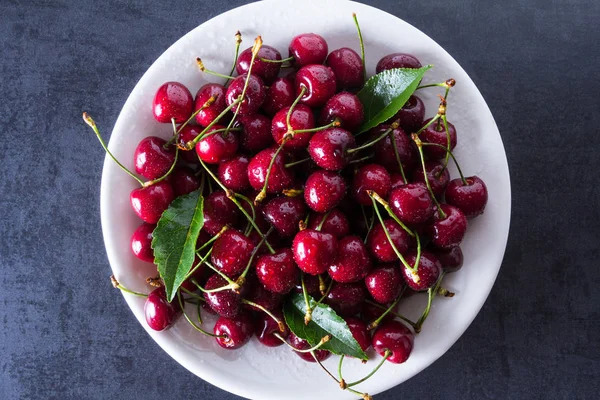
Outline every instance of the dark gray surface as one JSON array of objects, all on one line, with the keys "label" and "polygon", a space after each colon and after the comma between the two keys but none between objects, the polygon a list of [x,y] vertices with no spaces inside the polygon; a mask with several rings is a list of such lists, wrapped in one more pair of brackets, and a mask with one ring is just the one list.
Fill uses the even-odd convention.
[{"label": "dark gray surface", "polygon": [[[237,398],[196,378],[176,363],[150,339],[106,279],[110,272],[102,241],[99,217],[99,185],[103,153],[81,118],[81,112],[89,109],[108,135],[129,92],[151,63],[175,40],[204,21],[244,1],[186,1],[175,7],[167,1],[33,1],[1,0],[0,5],[1,80],[0,123],[1,139],[0,222],[0,317],[0,399],[232,399]],[[475,80],[494,114],[505,143],[513,184],[513,216],[508,248],[497,283],[483,309],[467,332],[441,359],[410,381],[376,397],[380,400],[401,398],[524,399],[593,399],[600,390],[600,249],[600,194],[598,110],[600,56],[598,51],[600,4],[597,0],[523,0],[500,4],[495,1],[380,1],[371,4],[402,18],[428,34],[450,52]]]}]

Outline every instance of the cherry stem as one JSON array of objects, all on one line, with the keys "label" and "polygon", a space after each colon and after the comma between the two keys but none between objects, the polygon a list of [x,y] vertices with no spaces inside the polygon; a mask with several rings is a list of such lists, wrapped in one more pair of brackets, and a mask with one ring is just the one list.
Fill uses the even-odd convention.
[{"label": "cherry stem", "polygon": [[361,163],[359,162],[365,161],[375,156],[373,155],[375,154],[371,154],[364,157],[350,161],[348,162],[349,166],[351,164]]},{"label": "cherry stem", "polygon": [[[249,205],[252,212],[252,220],[256,220],[256,211],[254,205],[251,200],[247,197],[241,194],[236,193],[235,196],[241,199],[247,203]],[[253,226],[248,221],[246,228],[243,235],[247,236],[251,233]]]},{"label": "cherry stem", "polygon": [[[203,297],[196,294],[183,287],[178,288],[181,290],[192,297],[200,302],[204,302],[206,301]],[[192,283],[196,284],[194,279],[194,281]]]},{"label": "cherry stem", "polygon": [[186,144],[186,150],[192,150],[197,143],[204,138],[204,135],[224,116],[230,111],[233,107],[241,102],[240,98],[235,100],[227,107],[210,123],[191,141]]},{"label": "cherry stem", "polygon": [[439,295],[445,297],[450,297],[450,298],[455,296],[455,293],[448,290],[440,286],[437,291],[436,295]]},{"label": "cherry stem", "polygon": [[205,264],[211,269],[218,274],[229,283],[225,287],[213,289],[205,290],[202,291],[208,292],[213,291],[220,291],[216,289],[220,289],[223,290],[230,289],[234,291],[234,292],[238,292],[240,288],[240,285],[236,282],[234,281],[225,274],[210,263],[208,261],[204,261]]},{"label": "cherry stem", "polygon": [[388,213],[388,215],[406,231],[409,235],[413,237],[415,236],[415,232],[411,230],[395,215],[390,206],[389,203],[382,198],[375,192],[373,192],[373,196],[372,196],[377,202],[381,204]]},{"label": "cherry stem", "polygon": [[[364,205],[361,204],[361,210],[363,217],[366,228],[367,227],[369,226],[369,222],[367,217]],[[365,237],[364,241],[365,245],[367,243],[368,235],[368,233]]]},{"label": "cherry stem", "polygon": [[235,132],[240,131],[243,129],[241,128],[221,128],[211,131],[212,132],[206,134],[201,137],[201,140],[203,140],[209,137],[218,133],[225,132],[225,134],[229,132]]},{"label": "cherry stem", "polygon": [[390,313],[396,306],[402,297],[407,287],[408,286],[404,286],[396,299],[378,318],[367,326],[367,330],[372,330],[376,328],[386,315]]},{"label": "cherry stem", "polygon": [[393,148],[395,157],[398,164],[401,175],[405,184],[409,183],[405,175],[404,169],[402,164],[397,146],[397,144],[394,137],[392,133],[390,131],[390,138]]},{"label": "cherry stem", "polygon": [[270,176],[275,160],[289,139],[290,137],[286,135],[271,159],[269,164],[265,178],[265,181],[261,190],[255,197],[254,202],[256,204],[260,203],[266,196],[267,191],[268,183]]},{"label": "cherry stem", "polygon": [[233,77],[229,75],[222,74],[218,72],[207,69],[204,65],[200,57],[196,57],[196,62],[200,70],[205,73],[219,77],[224,78],[228,81],[229,79],[233,79]]},{"label": "cherry stem", "polygon": [[210,255],[212,251],[212,247],[200,260],[185,276],[182,282],[184,282],[192,276],[197,270],[206,260]]},{"label": "cherry stem", "polygon": [[361,52],[361,56],[363,71],[363,78],[366,83],[367,80],[366,63],[365,58],[365,54],[364,43],[362,34],[359,23],[355,12],[354,14],[353,12],[352,16],[357,30],[359,41]]},{"label": "cherry stem", "polygon": [[[235,35],[236,41],[235,54],[233,64],[231,70],[229,74],[231,76],[233,75],[236,68],[237,62],[238,59],[240,46],[242,42],[242,37],[240,31],[238,30]],[[225,81],[225,85],[227,84],[230,79],[232,79],[233,78],[229,78]]]},{"label": "cherry stem", "polygon": [[419,129],[415,134],[415,135],[419,135],[420,133],[426,129],[432,124],[439,119],[440,115],[438,114],[436,114],[436,116],[432,118],[429,122]]},{"label": "cherry stem", "polygon": [[174,134],[169,140],[163,147],[167,149],[169,145],[173,143],[177,139],[179,134],[185,126],[187,126],[199,113],[201,111],[211,106],[217,99],[213,96],[212,96],[197,110],[182,124],[178,127],[176,127],[174,118],[170,119],[172,120]]},{"label": "cherry stem", "polygon": [[327,289],[325,280],[322,273],[318,275],[319,283],[319,291],[323,297],[325,294]]},{"label": "cherry stem", "polygon": [[[312,351],[311,354],[320,367],[339,385],[342,390],[347,390],[350,392],[359,396],[365,400],[372,400],[371,396],[366,393],[362,393],[348,387],[342,378],[339,380],[329,371],[315,355],[314,351]],[[338,374],[341,374],[341,363],[343,359],[343,355],[339,358],[341,358],[340,363],[338,366]]]},{"label": "cherry stem", "polygon": [[285,326],[283,322],[267,309],[264,307],[254,302],[250,301],[246,299],[241,299],[242,303],[249,305],[258,309],[262,311],[266,314],[276,322],[278,326],[278,328],[282,333],[285,332]]},{"label": "cherry stem", "polygon": [[363,149],[368,148],[372,146],[384,138],[389,134],[391,133],[393,129],[392,128],[388,128],[385,132],[375,139],[361,146],[355,148],[349,149],[345,152],[348,154],[351,154],[355,152],[357,152]]},{"label": "cherry stem", "polygon": [[265,59],[267,58],[259,57],[259,59],[260,61],[270,63],[283,63],[291,61],[294,61],[294,57],[292,56],[290,56],[290,57],[279,60]]},{"label": "cherry stem", "polygon": [[420,156],[424,177],[425,182],[430,195],[434,202],[442,218],[446,218],[446,215],[441,208],[440,204],[434,194],[431,187],[427,173],[424,156],[422,148],[423,144],[417,134],[412,134],[412,140],[416,143]]},{"label": "cherry stem", "polygon": [[219,238],[229,227],[226,224],[220,231],[200,247],[197,250],[196,248],[196,253],[200,256],[199,252],[210,245],[211,244]]},{"label": "cherry stem", "polygon": [[322,126],[308,129],[304,129],[298,130],[293,131],[293,134],[302,133],[316,132],[327,129],[333,127],[339,127],[341,124],[340,120],[337,118],[329,124]]},{"label": "cherry stem", "polygon": [[206,331],[199,327],[187,314],[182,300],[181,294],[182,293],[178,292],[178,299],[180,307],[185,318],[189,324],[193,326],[196,330],[208,336],[218,338],[225,338],[228,336],[224,335],[216,335],[212,333]]},{"label": "cherry stem", "polygon": [[439,278],[434,287],[428,289],[428,302],[426,307],[421,316],[415,325],[414,329],[416,333],[420,333],[423,324],[428,316],[430,312],[433,299],[440,286],[444,276],[446,272],[442,272]]},{"label": "cherry stem", "polygon": [[[404,321],[410,325],[414,328],[416,324],[411,320],[404,316],[394,311],[391,311],[388,313]],[[384,306],[380,304],[370,300],[365,300],[365,302],[371,305],[383,310],[387,310],[388,309]]]},{"label": "cherry stem", "polygon": [[324,214],[323,214],[322,218],[315,230],[320,232],[326,220],[330,213],[330,211],[328,211]]},{"label": "cherry stem", "polygon": [[384,363],[392,354],[391,350],[386,350],[383,358],[373,370],[367,375],[363,378],[351,383],[347,383],[347,387],[350,387],[355,386],[367,380],[375,374]]},{"label": "cherry stem", "polygon": [[162,176],[156,179],[149,181],[145,182],[142,187],[147,187],[153,185],[162,181],[168,177],[171,174],[175,167],[177,163],[179,156],[179,148],[175,147],[175,156],[172,164],[167,172]]},{"label": "cherry stem", "polygon": [[287,168],[298,165],[311,160],[311,157],[309,157],[300,160],[285,164],[284,167]]},{"label": "cherry stem", "polygon": [[301,285],[304,299],[306,306],[305,314],[304,317],[304,321],[305,325],[308,325],[312,318],[312,309],[310,305],[309,296],[306,287],[304,279],[304,273],[302,273],[301,278]]},{"label": "cherry stem", "polygon": [[461,179],[464,185],[469,185],[465,178],[459,165],[455,157],[451,151],[446,147],[442,145],[435,143],[422,143],[423,146],[434,146],[442,149],[446,151],[447,153],[452,159],[459,173]]},{"label": "cherry stem", "polygon": [[442,87],[446,88],[446,92],[457,83],[456,82],[452,77],[444,82],[435,83],[419,86],[418,86],[416,90],[432,87]]},{"label": "cherry stem", "polygon": [[83,112],[83,120],[92,128],[105,151],[110,157],[119,167],[133,178],[142,186],[144,186],[144,182],[133,173],[117,160],[115,156],[111,153],[104,141],[97,127],[95,122],[87,112]]},{"label": "cherry stem", "polygon": [[[444,164],[444,169],[447,167],[449,159],[451,144],[451,139],[448,128],[447,118],[445,114],[444,114],[441,119],[443,120],[444,124],[445,131],[447,139],[447,150],[445,159]],[[456,161],[453,156],[453,158],[456,164]],[[441,173],[443,170],[439,172]],[[461,177],[462,179],[462,175],[461,173]],[[464,179],[463,177],[463,181],[464,183]]]},{"label": "cherry stem", "polygon": [[330,337],[332,336],[328,335],[324,336],[319,342],[318,344],[310,348],[302,350],[296,348],[289,343],[279,334],[275,332],[272,334],[279,339],[294,351],[298,353],[310,353],[315,351],[319,349],[332,338]]},{"label": "cherry stem", "polygon": [[197,319],[199,324],[202,324],[203,322],[201,315],[201,303],[199,302],[198,301],[196,305]]},{"label": "cherry stem", "polygon": [[273,230],[273,227],[270,227],[270,228],[267,232],[261,239],[261,240],[257,246],[252,251],[250,259],[249,259],[246,267],[242,274],[238,277],[236,281],[239,286],[242,287],[245,282],[245,278],[247,274],[258,251],[263,244],[268,242],[266,240],[268,236]]},{"label": "cherry stem", "polygon": [[316,302],[315,306],[322,303],[324,299],[328,296],[332,288],[334,282],[335,281],[331,280],[327,288],[324,293],[321,291],[321,287],[320,286],[321,295],[322,295],[320,299]]},{"label": "cherry stem", "polygon": [[122,291],[136,296],[143,297],[149,297],[147,296],[149,295],[138,292],[136,292],[125,287],[119,283],[114,275],[111,275],[110,279],[113,286],[114,287]]}]

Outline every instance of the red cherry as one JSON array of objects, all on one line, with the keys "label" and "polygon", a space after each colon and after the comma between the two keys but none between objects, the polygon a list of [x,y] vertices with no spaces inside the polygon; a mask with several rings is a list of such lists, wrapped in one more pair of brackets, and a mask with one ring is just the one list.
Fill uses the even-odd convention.
[{"label": "red cherry", "polygon": [[294,263],[292,249],[286,248],[276,251],[276,254],[267,254],[259,256],[256,263],[256,273],[259,280],[265,288],[271,292],[285,294],[294,288],[299,278],[299,271]]},{"label": "red cherry", "polygon": [[488,194],[487,188],[483,180],[476,176],[474,176],[465,178],[467,185],[463,184],[462,180],[457,178],[450,181],[445,191],[445,198],[447,203],[458,208],[469,218],[474,217],[483,213],[487,204]]},{"label": "red cherry", "polygon": [[[307,106],[298,103],[294,108],[290,116],[290,125],[293,131],[299,130],[310,129],[316,127],[312,110]],[[285,107],[277,112],[273,118],[271,124],[271,130],[273,138],[277,144],[281,144],[288,130],[287,121],[287,115],[291,107]],[[314,132],[300,132],[293,135],[292,139],[288,140],[284,146],[284,149],[291,150],[297,150],[306,148]]]},{"label": "red cherry", "polygon": [[325,222],[323,223],[320,232],[329,233],[333,235],[337,238],[340,238],[346,236],[350,233],[350,224],[345,214],[340,209],[333,209],[327,214],[311,214],[307,227],[310,229],[316,230],[321,223],[322,219],[325,217]]},{"label": "red cherry", "polygon": [[[252,272],[247,275],[246,283],[244,284],[245,298],[250,301],[270,311],[276,311],[281,308],[283,296],[279,294],[271,292],[265,289]],[[259,313],[264,313],[261,309],[249,304],[244,304],[244,308],[255,311]]]},{"label": "red cherry", "polygon": [[[205,292],[204,297],[210,308],[222,317],[232,318],[239,314],[241,309],[241,296],[230,289],[223,290],[212,292]],[[226,286],[229,283],[222,277],[215,273],[207,281],[204,287],[206,290],[210,290]]]},{"label": "red cherry", "polygon": [[386,198],[391,186],[391,182],[389,174],[385,168],[377,164],[369,164],[360,168],[355,175],[353,181],[353,194],[358,203],[364,205],[372,205],[372,201],[367,192],[369,190],[373,191],[383,198]]},{"label": "red cherry", "polygon": [[176,299],[171,304],[167,301],[164,287],[160,287],[153,290],[148,296],[145,302],[144,309],[144,313],[147,324],[152,329],[156,331],[162,331],[171,327],[177,319],[181,313],[181,312]]},{"label": "red cherry", "polygon": [[200,159],[205,162],[211,164],[217,164],[232,157],[236,154],[239,144],[237,136],[235,132],[220,132],[211,134],[213,131],[226,128],[224,126],[218,125],[214,125],[205,134],[206,137],[196,143],[196,151]]},{"label": "red cherry", "polygon": [[160,218],[162,214],[168,207],[174,198],[174,194],[171,186],[168,182],[162,181],[147,187],[133,189],[130,195],[130,202],[136,214],[144,221],[151,224],[156,224]]},{"label": "red cherry", "polygon": [[347,150],[356,146],[355,138],[351,133],[344,129],[334,127],[328,129],[322,130],[315,133],[310,140],[308,150],[313,161],[320,167],[325,169],[334,171],[343,169],[348,163],[351,157],[347,152]]},{"label": "red cherry", "polygon": [[[439,261],[432,253],[426,251],[422,251],[417,270],[418,282],[416,282],[412,272],[405,267],[401,262],[400,264],[400,268],[405,281],[408,287],[416,291],[423,291],[428,289],[436,283],[442,271],[441,265]],[[413,251],[405,257],[405,261],[412,267],[415,267],[417,253]]]},{"label": "red cherry", "polygon": [[327,125],[337,119],[340,121],[340,126],[352,132],[356,132],[363,122],[364,116],[363,106],[362,104],[356,95],[348,92],[341,92],[336,94],[327,101],[321,112],[319,121],[321,125]]},{"label": "red cherry", "polygon": [[[282,58],[280,52],[271,46],[263,45],[259,50],[255,58],[252,68],[251,74],[258,76],[263,80],[266,85],[271,84],[277,77],[281,67],[281,63],[273,62],[265,62],[260,59],[275,60],[281,60]],[[246,74],[249,70],[252,57],[252,47],[249,47],[240,53],[237,61],[236,70],[239,75]]]},{"label": "red cherry", "polygon": [[304,66],[297,71],[295,81],[296,95],[299,96],[303,87],[305,90],[303,95],[300,99],[300,102],[311,107],[322,107],[336,92],[336,87],[335,76],[331,68],[323,65],[312,64]]},{"label": "red cherry", "polygon": [[397,364],[405,362],[409,357],[412,351],[414,342],[414,335],[411,330],[399,321],[394,320],[392,321],[386,322],[379,327],[374,334],[372,340],[372,344],[377,353],[384,356],[387,350],[391,351],[391,355],[386,360],[392,363]]},{"label": "red cherry", "polygon": [[[304,350],[308,349],[312,347],[308,342],[298,337],[293,333],[289,333],[288,342],[295,348],[299,350]],[[328,351],[319,349],[314,351],[315,357],[321,362],[328,358],[332,354]],[[316,362],[311,353],[303,353],[295,352],[299,357],[308,362]]]},{"label": "red cherry", "polygon": [[369,272],[372,265],[365,246],[361,239],[357,236],[346,236],[339,241],[338,249],[338,256],[336,262],[329,267],[329,274],[334,281],[345,283],[355,282],[364,279]]},{"label": "red cherry", "polygon": [[228,318],[221,316],[216,322],[213,330],[213,334],[224,337],[216,337],[217,343],[222,347],[228,349],[237,349],[248,343],[254,332],[254,325],[251,317],[247,314],[242,313],[232,318]]},{"label": "red cherry", "polygon": [[219,179],[224,186],[236,192],[241,192],[250,188],[250,184],[248,180],[248,175],[247,171],[248,169],[249,159],[247,156],[239,154],[228,160],[223,161],[219,165],[217,175]]},{"label": "red cherry", "polygon": [[[367,246],[370,251],[370,253],[377,261],[385,263],[396,261],[398,258],[389,241],[381,223],[377,223],[373,228],[367,240]],[[403,255],[409,248],[412,243],[410,236],[398,223],[391,219],[384,220],[384,224],[397,250]]]},{"label": "red cherry", "polygon": [[[259,313],[255,322],[255,333],[259,342],[268,347],[276,347],[284,344],[278,337],[273,334],[277,334],[283,338],[287,338],[290,333],[289,329],[284,322],[285,330],[281,332],[278,325],[272,317],[264,313]],[[276,317],[281,321],[284,321],[283,312],[277,310],[272,313]]]},{"label": "red cherry", "polygon": [[395,116],[390,119],[390,123],[396,120],[399,120],[400,126],[407,134],[415,133],[424,125],[425,107],[424,103],[418,96],[412,95],[401,109],[397,112]]},{"label": "red cherry", "polygon": [[328,268],[335,260],[338,244],[335,236],[331,234],[309,229],[304,229],[295,235],[292,247],[295,262],[302,271],[311,275],[317,275],[326,272]]},{"label": "red cherry", "polygon": [[345,320],[354,338],[358,343],[362,350],[365,351],[371,346],[371,339],[369,333],[367,329],[367,324],[361,320],[357,318],[353,317],[346,317]]},{"label": "red cherry", "polygon": [[299,222],[305,218],[307,211],[306,206],[300,197],[290,197],[282,196],[271,199],[263,208],[263,214],[267,220],[277,231],[281,235],[285,237],[292,237],[299,229]]},{"label": "red cherry", "polygon": [[363,281],[348,283],[343,283],[335,282],[325,300],[325,303],[331,307],[337,313],[342,316],[352,316],[361,312],[366,296],[366,291]]},{"label": "red cherry", "polygon": [[160,86],[154,97],[152,108],[154,117],[158,122],[165,123],[171,123],[171,119],[174,118],[176,123],[183,123],[191,116],[193,107],[193,97],[189,90],[182,84],[178,82],[167,82]]},{"label": "red cherry", "polygon": [[254,243],[240,232],[232,228],[227,230],[215,241],[211,254],[211,259],[214,266],[223,273],[232,278],[242,273],[247,266],[254,248]]},{"label": "red cherry", "polygon": [[334,72],[338,89],[359,88],[363,86],[364,82],[364,70],[361,57],[352,49],[345,47],[339,49],[333,50],[327,57],[325,64],[329,66]]},{"label": "red cherry", "polygon": [[200,181],[193,171],[189,168],[185,167],[179,167],[171,174],[170,178],[171,178],[170,182],[172,186],[174,193],[175,197],[178,197],[182,195],[188,194],[196,190],[200,187]]},{"label": "red cherry", "polygon": [[461,249],[458,245],[448,250],[434,248],[430,251],[437,257],[441,264],[444,271],[448,273],[457,271],[462,268],[463,262],[463,254]]},{"label": "red cherry", "polygon": [[228,198],[225,192],[221,190],[216,190],[205,198],[203,210],[204,214],[204,223],[203,228],[209,235],[215,235],[225,226],[233,226],[237,221],[239,214],[239,210],[235,204]]},{"label": "red cherry", "polygon": [[[374,145],[375,154],[375,158],[379,164],[383,165],[389,172],[398,172],[400,171],[394,148],[395,143],[399,158],[405,173],[409,172],[416,164],[419,159],[414,145],[407,134],[400,128],[395,128],[390,134],[394,139],[394,143],[389,135]],[[383,134],[390,127],[386,125],[381,125],[371,130],[370,134],[373,139]]]},{"label": "red cherry", "polygon": [[325,60],[327,56],[328,48],[326,40],[320,35],[312,33],[306,33],[295,36],[291,41],[289,47],[289,56],[294,57],[294,64],[299,67],[310,64],[322,64]]},{"label": "red cherry", "polygon": [[153,136],[149,136],[140,141],[134,153],[134,157],[135,171],[140,175],[147,179],[151,180],[159,178],[166,174],[173,164],[175,157],[175,149],[171,146],[167,149],[164,148],[167,142],[161,138]]},{"label": "red cherry", "polygon": [[153,250],[151,246],[152,239],[153,237],[152,233],[156,226],[155,224],[142,223],[134,232],[131,239],[131,245],[132,251],[136,257],[143,261],[150,262],[154,262],[154,257]]},{"label": "red cherry", "polygon": [[240,139],[240,147],[245,150],[251,153],[255,153],[267,148],[273,144],[273,138],[271,132],[271,120],[266,116],[259,114],[239,116],[237,123],[242,129],[239,133]]},{"label": "red cherry", "polygon": [[[425,162],[425,168],[427,172],[427,176],[432,190],[435,196],[438,197],[442,196],[450,180],[450,176],[447,168],[445,168],[443,164],[437,161],[430,160]],[[423,168],[416,168],[412,174],[412,181],[425,183]]]},{"label": "red cherry", "polygon": [[278,111],[285,107],[291,106],[296,96],[295,91],[294,80],[286,77],[279,77],[267,89],[266,96],[262,106],[263,111],[268,115],[271,116],[275,115]]},{"label": "red cherry", "polygon": [[[275,148],[269,148],[260,152],[251,159],[248,168],[248,178],[251,185],[254,189],[259,190],[263,189],[270,163],[276,152]],[[268,193],[277,193],[289,188],[293,185],[294,177],[291,171],[285,167],[284,155],[280,152],[275,159],[272,166],[271,171],[266,189]]]},{"label": "red cherry", "polygon": [[194,148],[191,150],[181,150],[181,148],[185,148],[186,144],[191,141],[192,141],[201,133],[203,129],[196,125],[187,124],[179,132],[177,141],[180,147],[179,156],[186,162],[193,165],[199,165],[199,161],[198,156]]},{"label": "red cherry", "polygon": [[437,209],[434,215],[434,219],[430,229],[431,229],[431,243],[437,247],[445,249],[451,249],[451,248],[459,245],[462,241],[466,232],[467,226],[467,218],[459,208],[446,204],[442,204],[441,208],[445,215],[445,218]]},{"label": "red cherry", "polygon": [[390,193],[389,202],[391,208],[394,214],[404,223],[411,225],[423,223],[429,220],[433,215],[434,210],[433,206],[433,202],[426,187],[422,182],[417,183],[410,183],[399,187],[395,189]]},{"label": "red cherry", "polygon": [[365,278],[365,284],[372,298],[377,302],[381,304],[385,304],[393,302],[399,295],[404,284],[404,280],[400,271],[395,265],[389,264],[387,265],[381,266],[371,271]]},{"label": "red cherry", "polygon": [[318,170],[313,173],[307,178],[305,186],[304,197],[306,204],[314,211],[323,213],[328,211],[335,207],[340,202],[344,195],[346,190],[346,184],[343,178],[334,172],[322,170]]},{"label": "red cherry", "polygon": [[[433,123],[420,133],[419,138],[425,143],[434,143],[446,147],[448,143],[447,140],[447,136],[444,123],[440,120],[438,120],[440,123],[438,128],[438,121]],[[433,160],[442,159],[446,157],[447,152],[443,149],[436,146],[423,146],[423,151],[429,160]],[[448,122],[448,130],[450,138],[450,148],[451,152],[456,146],[457,142],[457,135],[454,125]],[[428,119],[422,124],[426,124],[432,119]]]},{"label": "red cherry", "polygon": [[196,111],[203,107],[206,102],[212,97],[214,98],[214,102],[209,106],[203,109],[197,113],[195,118],[198,124],[205,127],[212,123],[227,107],[225,94],[226,90],[224,86],[216,83],[207,83],[200,88],[196,94],[195,101],[195,111]]},{"label": "red cherry", "polygon": [[410,68],[417,69],[422,67],[420,61],[414,56],[409,54],[401,53],[395,53],[384,56],[379,62],[376,67],[376,74],[386,70],[398,68]]},{"label": "red cherry", "polygon": [[[245,96],[242,102],[232,107],[232,111],[236,111],[239,107],[238,115],[247,115],[256,113],[264,101],[266,94],[266,90],[262,79],[252,73],[248,79],[248,84]],[[226,101],[227,105],[230,105],[241,96],[245,85],[247,75],[243,74],[233,79],[226,91]]]}]

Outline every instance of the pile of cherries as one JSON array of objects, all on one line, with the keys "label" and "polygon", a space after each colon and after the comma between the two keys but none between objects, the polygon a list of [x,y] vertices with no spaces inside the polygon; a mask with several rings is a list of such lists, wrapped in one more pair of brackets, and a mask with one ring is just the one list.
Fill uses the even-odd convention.
[{"label": "pile of cherries", "polygon": [[[291,345],[306,361],[322,361],[331,354],[290,333],[282,316],[282,305],[289,293],[306,293],[328,305],[344,318],[363,351],[371,346],[392,363],[403,363],[410,354],[421,323],[395,318],[399,297],[429,290],[430,297],[440,293],[443,274],[460,269],[464,258],[459,246],[466,232],[468,219],[483,213],[488,198],[485,183],[475,176],[451,179],[446,166],[458,141],[455,127],[445,119],[445,97],[435,117],[425,120],[425,103],[414,94],[392,119],[362,134],[357,133],[363,121],[363,106],[355,93],[366,83],[362,57],[349,47],[330,51],[324,38],[312,32],[291,39],[288,59],[258,38],[253,46],[241,52],[234,65],[238,76],[225,76],[226,84],[207,83],[194,95],[180,82],[167,82],[158,88],[151,109],[157,122],[173,124],[175,134],[169,141],[152,135],[141,140],[134,154],[135,173],[149,181],[131,192],[131,205],[143,222],[134,232],[131,242],[133,253],[142,260],[153,263],[152,236],[159,218],[175,198],[201,188],[204,195],[204,224],[198,241],[195,271],[180,289],[183,299],[219,316],[211,334],[223,348],[234,349],[243,346],[254,335],[265,346]],[[158,287],[147,296],[145,314],[149,327],[159,331],[169,328],[183,312],[180,301],[168,302],[159,279],[151,280]],[[397,53],[384,56],[377,64],[376,73],[395,68],[421,68],[421,63],[413,55]],[[198,59],[201,71],[221,75],[209,70]],[[449,89],[455,83],[451,80],[438,85]]]}]

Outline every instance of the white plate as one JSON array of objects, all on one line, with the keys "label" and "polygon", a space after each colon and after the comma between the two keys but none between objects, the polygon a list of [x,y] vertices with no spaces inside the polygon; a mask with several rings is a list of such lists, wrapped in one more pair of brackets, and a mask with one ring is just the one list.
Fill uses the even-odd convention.
[{"label": "white plate", "polygon": [[[426,75],[425,82],[436,82],[452,77],[458,82],[449,99],[448,119],[455,124],[459,137],[456,155],[467,175],[476,174],[486,182],[489,190],[489,200],[485,214],[471,221],[463,246],[465,265],[460,271],[447,277],[445,285],[457,293],[454,299],[437,299],[421,334],[417,335],[413,353],[404,365],[386,363],[377,374],[357,389],[375,394],[400,384],[428,366],[444,354],[468,327],[484,303],[496,278],[504,253],[509,227],[511,198],[508,168],[503,146],[496,124],[481,94],[466,73],[452,57],[430,38],[415,28],[392,15],[363,4],[338,0],[269,0],[240,7],[211,19],[177,41],[151,66],[133,90],[121,112],[110,140],[109,148],[128,167],[133,168],[133,152],[140,139],[149,135],[169,136],[171,129],[168,124],[158,124],[151,115],[151,103],[155,90],[165,81],[175,80],[186,84],[194,94],[210,77],[198,71],[194,58],[200,55],[208,67],[218,71],[228,71],[234,54],[234,32],[239,29],[244,37],[243,48],[250,46],[257,35],[262,35],[264,42],[279,49],[285,57],[289,41],[294,35],[306,32],[317,32],[327,39],[330,50],[345,46],[359,49],[351,12],[357,12],[364,36],[369,75],[373,74],[376,63],[384,54],[401,51],[416,55],[424,64],[431,63],[435,67]],[[286,348],[267,349],[254,339],[240,351],[229,351],[218,347],[214,341],[196,332],[182,319],[169,331],[158,333],[147,329],[143,315],[143,299],[124,295],[134,314],[155,341],[180,364],[201,378],[227,391],[252,399],[312,399],[357,398],[341,390],[317,365],[304,362]],[[129,193],[137,184],[107,158],[104,164],[101,191],[101,213],[103,233],[109,260],[115,275],[124,285],[139,291],[149,291],[143,281],[154,272],[152,265],[137,260],[130,252],[130,235],[140,223],[129,205]],[[372,369],[376,361],[363,365],[355,360],[347,360],[344,370],[347,381],[359,378]],[[415,318],[425,302],[424,296],[415,296],[403,304],[403,312]],[[428,116],[435,115],[437,89],[427,89],[419,92],[426,103]],[[332,357],[324,364],[335,371],[337,357]]]}]

